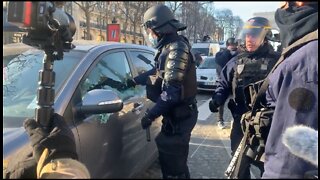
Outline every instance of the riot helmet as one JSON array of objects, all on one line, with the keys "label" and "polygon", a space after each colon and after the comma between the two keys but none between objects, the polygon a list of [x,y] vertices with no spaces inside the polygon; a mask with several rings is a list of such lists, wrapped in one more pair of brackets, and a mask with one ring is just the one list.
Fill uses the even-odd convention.
[{"label": "riot helmet", "polygon": [[[246,49],[250,51],[250,47],[253,46],[258,47],[262,45],[265,41],[271,39],[272,37],[271,26],[269,20],[263,17],[253,17],[248,20],[243,27],[242,31],[241,31],[239,39],[241,39],[244,43],[245,41]],[[248,38],[251,38],[255,40],[253,40],[248,40]],[[247,44],[248,42],[249,41],[251,42],[251,44]]]},{"label": "riot helmet", "polygon": [[226,46],[234,45],[237,46],[238,44],[238,43],[235,38],[228,38],[226,42]]},{"label": "riot helmet", "polygon": [[145,39],[148,45],[150,44],[154,47],[157,40],[155,39],[156,37],[164,34],[168,34],[186,29],[187,27],[174,18],[174,16],[171,10],[166,6],[162,4],[158,5],[156,5],[149,8],[145,13],[143,19],[143,24],[142,24],[144,32]]},{"label": "riot helmet", "polygon": [[228,38],[226,42],[226,47],[230,52],[232,55],[236,54],[238,43],[235,38]]}]

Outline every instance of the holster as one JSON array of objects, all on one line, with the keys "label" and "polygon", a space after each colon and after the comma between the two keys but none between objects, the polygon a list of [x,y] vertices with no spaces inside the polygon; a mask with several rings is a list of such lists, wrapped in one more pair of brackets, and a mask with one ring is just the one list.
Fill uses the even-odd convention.
[{"label": "holster", "polygon": [[153,75],[149,76],[147,81],[146,84],[146,90],[147,98],[154,102],[156,102],[158,98],[159,98],[162,91],[162,83],[163,79],[157,75]]},{"label": "holster", "polygon": [[191,113],[192,104],[182,104],[182,105],[175,107],[173,110],[172,116],[175,121],[177,120],[181,120],[189,118],[192,114]]},{"label": "holster", "polygon": [[163,124],[161,128],[161,132],[168,136],[172,136],[177,134],[181,134],[181,130],[179,125],[179,121],[174,121],[172,117],[168,116],[164,116],[162,120],[162,124]]}]

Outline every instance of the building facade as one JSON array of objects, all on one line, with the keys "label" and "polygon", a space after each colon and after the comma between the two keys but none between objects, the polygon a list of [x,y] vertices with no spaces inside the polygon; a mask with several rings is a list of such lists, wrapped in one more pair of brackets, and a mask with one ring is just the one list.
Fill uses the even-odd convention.
[{"label": "building facade", "polygon": [[[90,14],[90,37],[87,37],[86,17],[84,11],[76,3],[72,2],[68,2],[65,6],[65,11],[67,12],[74,18],[77,30],[76,34],[74,36],[75,40],[83,39],[87,39],[99,41],[107,41],[107,24],[111,24],[115,23],[120,25],[120,42],[127,43],[140,44],[144,44],[144,40],[140,25],[136,30],[134,33],[131,22],[125,22],[125,17],[121,15],[121,13],[116,6],[115,2],[109,2],[109,6],[110,12],[106,13],[105,10],[99,11],[99,8],[95,8]],[[126,25],[126,29],[128,30],[124,30]],[[134,37],[135,34],[135,39]]]},{"label": "building facade", "polygon": [[[87,37],[86,17],[84,12],[75,2],[71,1],[67,1],[64,7],[65,11],[69,13],[74,19],[76,27],[76,32],[73,38],[75,40],[87,39],[91,40],[102,41],[107,41],[107,24],[115,23],[120,25],[120,42],[127,43],[140,44],[144,44],[144,40],[140,25],[136,27],[135,32],[133,26],[129,21],[125,22],[125,17],[116,6],[122,3],[117,2],[107,2],[108,5],[110,5],[110,12],[105,12],[105,9],[101,8],[101,12],[96,6],[90,14],[90,37]],[[22,42],[22,35],[27,32],[22,32],[4,31],[4,37],[3,44],[18,42]],[[6,17],[8,1],[4,1],[3,3],[4,23],[8,21]]]}]

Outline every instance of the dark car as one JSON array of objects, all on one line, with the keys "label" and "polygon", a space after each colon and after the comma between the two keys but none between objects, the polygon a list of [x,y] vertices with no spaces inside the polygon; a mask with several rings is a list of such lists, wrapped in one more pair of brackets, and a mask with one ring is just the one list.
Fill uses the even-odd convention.
[{"label": "dark car", "polygon": [[[147,109],[154,105],[146,96],[145,86],[126,88],[126,80],[153,68],[155,50],[146,46],[118,43],[110,43],[98,44],[86,41],[83,42],[75,42],[76,48],[64,54],[64,60],[54,61],[54,69],[56,76],[55,87],[55,99],[54,108],[55,112],[63,116],[74,133],[79,160],[85,164],[89,170],[92,178],[129,178],[133,177],[149,166],[157,157],[157,150],[154,141],[146,142],[146,132],[141,128],[140,121]],[[29,146],[28,136],[22,126],[24,120],[28,117],[34,117],[37,104],[38,73],[42,66],[44,51],[32,49],[11,60],[7,67],[3,68],[5,75],[3,85],[3,161],[8,161],[16,156],[15,152],[20,149]],[[158,118],[150,128],[152,138],[159,132],[162,118]]]}]

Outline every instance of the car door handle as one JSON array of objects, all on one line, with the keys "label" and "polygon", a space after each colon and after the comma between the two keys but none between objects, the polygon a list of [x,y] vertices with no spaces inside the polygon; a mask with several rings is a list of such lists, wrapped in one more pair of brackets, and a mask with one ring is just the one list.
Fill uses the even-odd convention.
[{"label": "car door handle", "polygon": [[137,112],[141,111],[144,106],[145,105],[141,102],[137,102],[139,103],[134,103],[134,109],[133,107],[132,112]]}]

